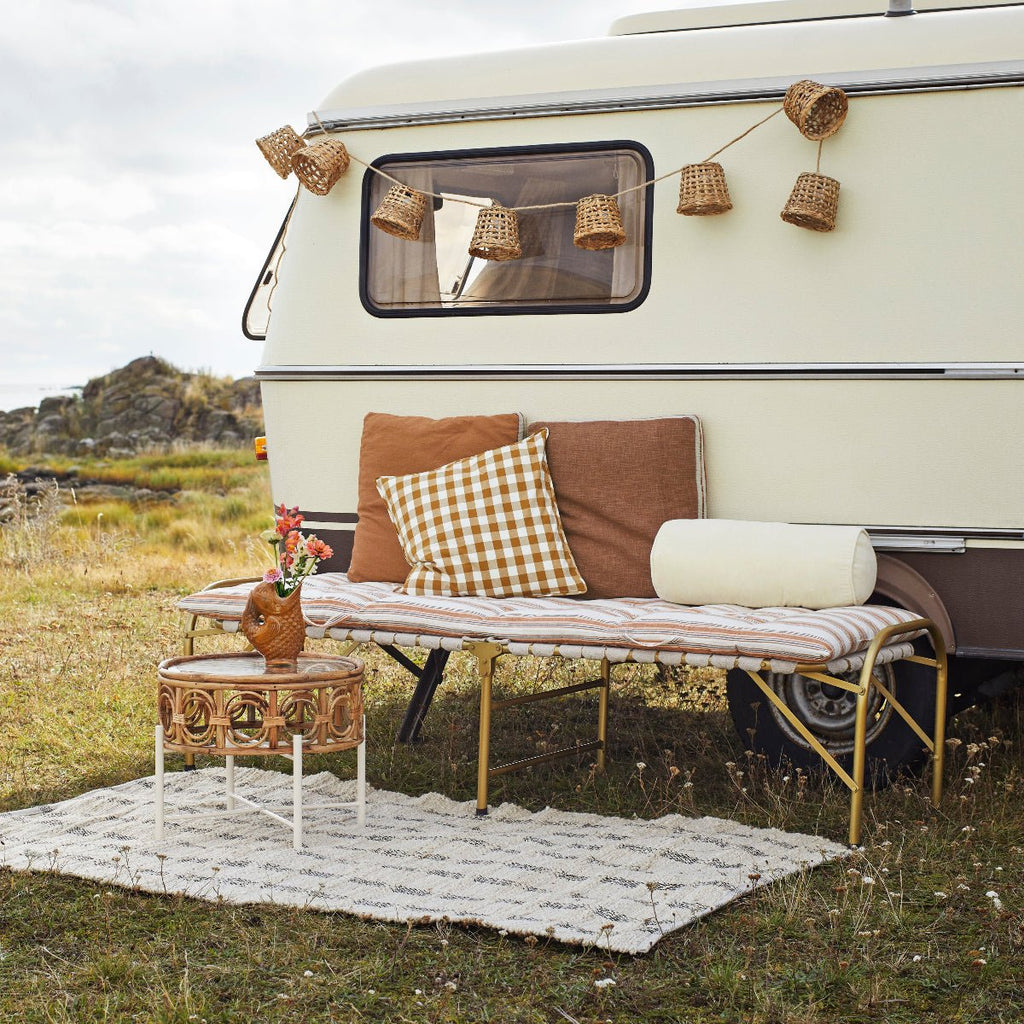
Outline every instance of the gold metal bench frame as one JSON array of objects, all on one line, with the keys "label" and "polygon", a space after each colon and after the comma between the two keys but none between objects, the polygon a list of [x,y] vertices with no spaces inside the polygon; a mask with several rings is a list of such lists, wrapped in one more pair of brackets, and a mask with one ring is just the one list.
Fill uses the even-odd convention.
[{"label": "gold metal bench frame", "polygon": [[[847,772],[769,685],[761,673],[775,671],[769,661],[762,661],[759,671],[744,670],[769,700],[850,791],[849,845],[858,846],[862,831],[867,722],[873,689],[882,696],[913,730],[932,757],[932,804],[937,807],[941,801],[948,680],[945,640],[934,621],[922,618],[883,628],[867,647],[857,683],[832,675],[824,664],[797,664],[791,672],[851,692],[857,696],[852,772]],[[489,779],[529,766],[594,750],[599,771],[605,767],[611,668],[608,658],[601,659],[599,679],[511,698],[495,699],[493,694],[495,669],[499,657],[516,656],[503,645],[494,641],[465,640],[461,647],[475,657],[480,685],[480,707],[476,814],[487,815]],[[492,712],[593,689],[599,690],[597,739],[495,766],[489,765]],[[936,703],[933,736],[928,736],[874,671],[879,653],[886,645],[918,631],[928,632],[936,656],[911,655],[904,659],[935,669]],[[199,629],[200,614],[192,614],[183,637],[183,654],[194,654],[194,639],[226,633],[218,624]],[[255,581],[252,577],[216,581],[204,589],[211,590]],[[348,653],[359,644],[353,641],[342,643],[342,653]],[[550,656],[560,656],[557,645]]]},{"label": "gold metal bench frame", "polygon": [[[932,804],[937,807],[941,801],[948,680],[948,671],[944,637],[932,621],[924,618],[884,628],[876,635],[866,652],[857,683],[831,675],[824,664],[797,664],[791,672],[852,692],[857,696],[852,773],[846,770],[774,691],[760,673],[773,671],[771,663],[764,660],[759,671],[745,670],[769,700],[850,790],[849,845],[858,846],[861,837],[865,784],[867,718],[873,688],[892,706],[922,742],[932,757]],[[524,767],[596,749],[598,769],[604,768],[607,744],[608,700],[610,685],[610,666],[607,658],[602,659],[600,679],[500,701],[493,698],[493,681],[497,659],[511,653],[499,643],[468,641],[463,646],[475,656],[481,685],[476,814],[487,815],[489,779]],[[596,740],[508,763],[490,766],[490,737],[492,712],[507,707],[559,697],[569,693],[596,688],[600,689]],[[897,638],[925,630],[931,638],[936,657],[913,655],[903,658],[935,669],[936,703],[933,735],[929,737],[874,671],[880,650]]]}]

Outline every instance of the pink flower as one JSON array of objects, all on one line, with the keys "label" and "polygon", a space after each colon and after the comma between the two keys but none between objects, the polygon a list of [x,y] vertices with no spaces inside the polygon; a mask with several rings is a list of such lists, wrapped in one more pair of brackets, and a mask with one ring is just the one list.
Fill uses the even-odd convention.
[{"label": "pink flower", "polygon": [[270,583],[277,583],[283,579],[283,574],[280,568],[274,568],[265,572],[263,576],[263,582]]}]

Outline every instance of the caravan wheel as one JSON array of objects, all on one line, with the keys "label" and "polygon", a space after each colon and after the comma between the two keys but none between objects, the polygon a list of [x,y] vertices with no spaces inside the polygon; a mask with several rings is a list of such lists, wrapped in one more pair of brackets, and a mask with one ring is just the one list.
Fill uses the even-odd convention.
[{"label": "caravan wheel", "polygon": [[[787,764],[808,769],[824,768],[824,763],[790,722],[777,710],[745,672],[733,669],[727,675],[727,696],[734,724],[746,747],[765,754],[773,765]],[[852,769],[856,698],[851,692],[798,675],[767,673],[766,682],[846,770]],[[900,769],[921,763],[925,753],[922,743],[889,703],[875,692],[868,710],[866,784],[874,789],[886,786]],[[934,673],[924,666],[905,661],[878,667],[883,683],[929,735],[933,729],[935,701]],[[855,682],[860,673],[853,672],[838,677]]]}]

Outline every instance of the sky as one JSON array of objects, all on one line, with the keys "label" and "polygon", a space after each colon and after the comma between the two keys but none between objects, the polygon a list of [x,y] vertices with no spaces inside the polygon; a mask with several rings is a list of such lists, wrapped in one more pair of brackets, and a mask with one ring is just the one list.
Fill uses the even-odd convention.
[{"label": "sky", "polygon": [[293,195],[293,186],[274,175],[253,140],[288,122],[303,131],[307,115],[337,83],[362,68],[407,60],[605,35],[616,16],[688,5],[670,0],[528,0],[458,0],[426,6],[419,0],[350,0],[31,0],[4,5],[0,70],[0,411],[25,406],[152,352],[181,368],[237,377],[252,373],[260,360],[260,343],[247,340],[239,328],[243,307]]}]

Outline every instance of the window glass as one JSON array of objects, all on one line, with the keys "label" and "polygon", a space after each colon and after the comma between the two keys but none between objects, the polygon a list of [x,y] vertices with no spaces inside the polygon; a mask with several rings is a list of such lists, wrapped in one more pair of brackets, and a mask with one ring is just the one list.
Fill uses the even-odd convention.
[{"label": "window glass", "polygon": [[[445,312],[534,311],[575,308],[582,312],[629,309],[643,298],[646,282],[647,189],[635,187],[652,176],[648,155],[639,149],[620,145],[605,148],[589,147],[436,155],[420,158],[390,157],[376,166],[411,188],[431,193],[418,242],[395,238],[368,223],[392,182],[369,172],[364,199],[363,299],[371,312],[436,314]],[[608,251],[584,250],[573,245],[576,200],[592,194],[614,194],[633,189],[618,198],[627,242]],[[480,206],[497,203],[517,210],[522,259],[492,262],[471,256],[468,252]],[[547,209],[521,209],[559,203],[573,204]]]}]

